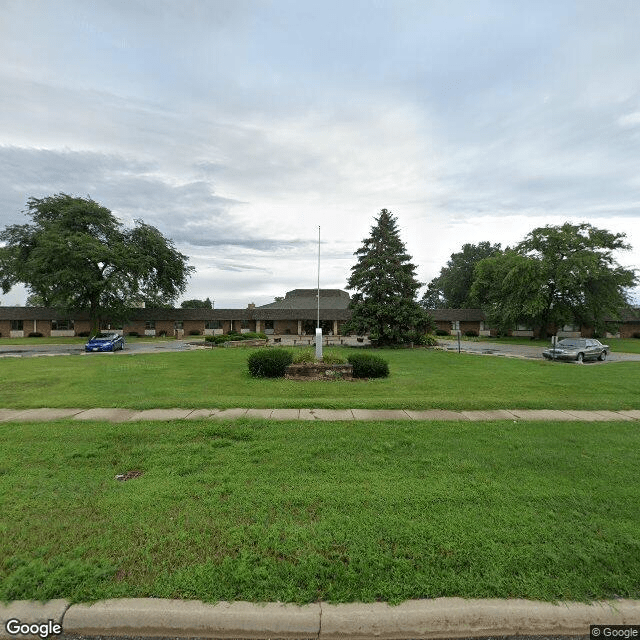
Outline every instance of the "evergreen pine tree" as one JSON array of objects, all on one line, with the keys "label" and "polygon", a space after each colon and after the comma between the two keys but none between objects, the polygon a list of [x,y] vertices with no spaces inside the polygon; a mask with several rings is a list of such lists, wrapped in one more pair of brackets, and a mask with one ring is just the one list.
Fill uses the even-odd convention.
[{"label": "evergreen pine tree", "polygon": [[347,288],[354,291],[351,304],[352,317],[345,327],[347,331],[368,335],[379,344],[397,344],[415,340],[418,333],[423,333],[432,326],[432,319],[416,300],[417,291],[422,285],[415,277],[416,266],[411,263],[411,256],[406,253],[406,248],[400,237],[395,218],[388,209],[382,209],[371,231],[371,236],[365,239],[362,246],[355,253],[359,260],[352,268]]}]

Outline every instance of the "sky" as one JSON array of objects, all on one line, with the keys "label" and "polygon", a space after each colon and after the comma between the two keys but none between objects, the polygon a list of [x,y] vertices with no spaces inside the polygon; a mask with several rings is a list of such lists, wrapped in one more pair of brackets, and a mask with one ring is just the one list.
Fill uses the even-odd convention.
[{"label": "sky", "polygon": [[[265,304],[295,288],[314,288],[318,279],[318,230],[320,226],[320,287],[345,289],[358,250],[382,208],[392,210],[420,281],[427,284],[465,243],[487,242],[514,245],[536,227],[584,222],[625,235],[633,248],[616,256],[624,267],[640,268],[640,3],[636,0],[321,0],[0,0],[0,227],[27,223],[26,200],[62,193],[91,198],[110,209],[127,227],[139,218],[161,230],[196,268],[182,299],[209,297],[219,309]],[[19,286],[0,298],[1,305],[24,305],[27,291]]]}]

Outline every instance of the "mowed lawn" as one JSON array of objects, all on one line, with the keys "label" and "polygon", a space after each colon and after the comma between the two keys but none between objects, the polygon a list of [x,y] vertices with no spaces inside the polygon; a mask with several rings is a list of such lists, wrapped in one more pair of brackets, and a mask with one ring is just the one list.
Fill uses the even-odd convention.
[{"label": "mowed lawn", "polygon": [[[63,598],[80,601],[112,597],[152,597],[298,602],[399,600],[445,596],[530,598],[555,601],[640,597],[640,430],[637,423],[389,422],[330,423],[204,420],[113,424],[60,422],[19,424],[0,422],[0,489],[2,496],[0,551],[0,600]],[[119,482],[114,476],[129,472],[134,478]]]},{"label": "mowed lawn", "polygon": [[[269,408],[300,407],[325,408],[487,409],[491,408],[640,409],[640,362],[626,362],[584,365],[464,354],[424,349],[406,350],[371,350],[390,361],[390,378],[367,381],[303,382],[251,379],[245,363],[250,350],[220,348],[187,352],[141,355],[123,353],[31,358],[4,358],[0,360],[0,408],[53,407],[116,407],[140,409],[162,407],[224,408],[235,407]],[[348,356],[351,350],[344,348],[331,350]]]}]

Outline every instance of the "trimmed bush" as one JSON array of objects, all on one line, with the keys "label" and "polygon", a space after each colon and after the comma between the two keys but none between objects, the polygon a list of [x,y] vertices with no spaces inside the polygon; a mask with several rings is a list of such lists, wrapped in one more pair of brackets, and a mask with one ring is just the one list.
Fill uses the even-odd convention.
[{"label": "trimmed bush", "polygon": [[423,334],[425,335],[421,336],[420,343],[423,346],[427,346],[429,347],[438,345],[438,341],[436,337],[432,334]]},{"label": "trimmed bush", "polygon": [[191,330],[189,333],[190,336],[198,336],[200,335],[200,331],[198,330]]},{"label": "trimmed bush", "polygon": [[283,377],[288,365],[292,364],[293,360],[293,354],[288,350],[277,348],[265,349],[251,353],[248,358],[248,364],[249,372],[252,377],[266,377],[270,378]]},{"label": "trimmed bush", "polygon": [[450,335],[450,332],[447,331],[443,329],[436,329],[435,331],[435,335],[438,336],[445,336]]},{"label": "trimmed bush", "polygon": [[478,337],[478,335],[477,331],[473,330],[468,330],[464,332],[464,336],[469,337]]},{"label": "trimmed bush", "polygon": [[358,378],[375,378],[388,377],[389,373],[389,367],[387,361],[376,355],[368,353],[355,353],[348,356],[348,361],[353,367],[353,377]]},{"label": "trimmed bush", "polygon": [[633,338],[640,339],[640,332],[634,332],[633,334]]},{"label": "trimmed bush", "polygon": [[43,334],[39,332],[32,332],[28,334],[28,337],[33,337],[38,338],[43,337]]},{"label": "trimmed bush", "polygon": [[127,334],[131,337],[139,337],[139,333],[136,331],[131,331]]}]

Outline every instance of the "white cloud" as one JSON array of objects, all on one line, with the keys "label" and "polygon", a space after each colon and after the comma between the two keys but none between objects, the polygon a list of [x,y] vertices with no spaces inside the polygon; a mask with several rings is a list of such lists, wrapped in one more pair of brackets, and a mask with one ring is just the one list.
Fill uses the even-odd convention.
[{"label": "white cloud", "polygon": [[344,287],[356,250],[382,207],[393,210],[423,282],[429,281],[464,242],[516,242],[535,226],[582,220],[628,234],[634,250],[623,258],[640,265],[640,186],[637,169],[640,43],[635,32],[640,6],[632,2],[562,4],[548,0],[525,6],[496,1],[419,3],[403,0],[391,3],[208,2],[122,0],[106,3],[5,0],[0,33],[0,226],[19,221],[27,198],[64,191],[94,197],[129,223],[137,216],[159,227],[198,267],[186,297],[213,297],[223,306],[268,300],[295,286],[314,286],[317,226],[323,226],[323,286]]}]

